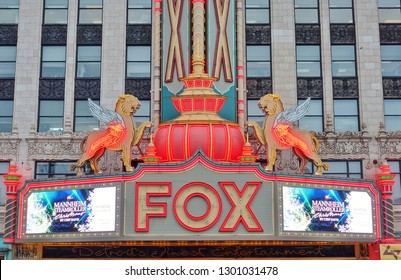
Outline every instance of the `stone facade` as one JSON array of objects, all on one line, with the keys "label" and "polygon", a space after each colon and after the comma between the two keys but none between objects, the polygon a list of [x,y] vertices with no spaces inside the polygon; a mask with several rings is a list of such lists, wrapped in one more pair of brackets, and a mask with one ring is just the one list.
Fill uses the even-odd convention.
[{"label": "stone facade", "polygon": [[[43,1],[20,0],[18,31],[17,61],[14,90],[13,130],[9,133],[0,132],[0,160],[10,162],[19,166],[19,172],[27,179],[34,178],[35,161],[46,161],[77,160],[80,155],[79,143],[85,134],[73,132],[72,121],[74,114],[74,92],[77,85],[75,80],[78,10],[78,0],[69,0],[68,21],[66,33],[66,69],[64,93],[64,133],[38,133],[37,128],[41,53]],[[384,129],[383,92],[380,51],[380,34],[376,0],[354,1],[356,57],[358,72],[357,88],[359,89],[359,111],[361,127],[360,132],[335,132],[333,126],[333,81],[331,76],[330,29],[328,0],[323,0],[320,6],[320,38],[323,81],[321,85],[323,94],[323,103],[325,115],[324,132],[315,133],[321,144],[320,153],[324,160],[361,160],[363,164],[363,172],[364,178],[373,180],[379,171],[378,166],[385,160],[401,160],[401,131],[389,132]],[[281,95],[287,108],[296,107],[298,82],[296,75],[296,32],[294,18],[294,0],[270,0],[271,17],[272,91]],[[125,91],[125,62],[127,2],[119,0],[108,0],[103,2],[102,47],[102,58],[100,88],[100,102],[103,107],[113,108],[117,96]],[[120,172],[122,168],[121,154],[108,152],[101,161],[101,169],[110,173]],[[294,173],[299,166],[294,154],[286,152],[278,155],[277,171]],[[161,83],[152,82],[152,101],[157,100],[153,117],[159,117],[160,88],[154,88]],[[134,158],[138,160],[147,147],[145,138],[139,148],[134,149]],[[264,150],[254,140],[254,148],[262,160],[266,158]],[[160,75],[158,66],[153,65],[152,79]],[[396,190],[396,196],[401,196],[401,190]],[[159,123],[160,119],[153,119],[154,123]],[[153,32],[160,29],[153,27]]]}]

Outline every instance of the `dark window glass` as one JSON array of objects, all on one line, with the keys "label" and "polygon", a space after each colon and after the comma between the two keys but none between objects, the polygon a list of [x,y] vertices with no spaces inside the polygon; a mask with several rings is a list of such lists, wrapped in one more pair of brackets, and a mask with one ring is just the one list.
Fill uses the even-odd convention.
[{"label": "dark window glass", "polygon": [[332,61],[332,77],[356,77],[355,56],[355,47],[352,45],[334,45],[331,47]]},{"label": "dark window glass", "polygon": [[320,46],[312,45],[299,45],[296,47],[297,53],[297,77],[321,77],[320,54]]},{"label": "dark window glass", "polygon": [[263,112],[258,106],[258,104],[259,100],[247,100],[247,119],[250,120],[256,121],[262,128],[265,117],[265,115]]},{"label": "dark window glass", "polygon": [[0,3],[0,24],[16,24],[18,23],[19,11],[19,0],[1,0]]},{"label": "dark window glass", "polygon": [[359,119],[358,100],[354,99],[335,99],[334,102],[334,123],[336,131],[351,131],[355,132],[359,131]]},{"label": "dark window glass", "polygon": [[[323,111],[322,100],[320,99],[312,99],[310,102],[310,107],[307,113],[304,117],[299,120],[299,128],[305,130],[319,132],[323,131]],[[306,99],[300,99],[299,98],[298,103],[299,104],[303,103]]]},{"label": "dark window glass", "polygon": [[127,46],[127,77],[150,78],[151,60],[151,46]]},{"label": "dark window glass", "polygon": [[80,0],[79,3],[79,24],[102,24],[102,18],[103,10],[102,12],[103,5],[103,1],[101,0]]},{"label": "dark window glass", "polygon": [[385,125],[385,129],[388,131],[401,131],[401,99],[385,99],[384,102],[384,109]]},{"label": "dark window glass", "polygon": [[247,45],[247,77],[271,77],[271,72],[270,51],[270,46],[266,45],[253,46]]},{"label": "dark window glass", "polygon": [[[99,130],[99,121],[95,118],[92,115],[89,110],[88,105],[88,101],[86,100],[76,100],[75,103],[75,121],[74,130],[77,132],[90,131],[94,131]],[[99,105],[99,100],[91,100],[95,103]]]},{"label": "dark window glass", "polygon": [[0,78],[14,78],[15,76],[16,60],[16,46],[0,46]]},{"label": "dark window glass", "polygon": [[[73,176],[77,175],[76,174],[76,172],[70,170],[70,165],[76,163],[75,161],[73,162],[66,161],[64,162],[36,162],[35,175],[35,179],[56,178],[63,178]],[[93,174],[93,172],[90,168],[89,164],[84,165],[84,170],[85,174]]]},{"label": "dark window glass", "polygon": [[39,120],[38,131],[41,132],[54,132],[63,133],[63,122],[64,104],[64,100],[40,100],[39,116]]},{"label": "dark window glass", "polygon": [[400,77],[401,75],[401,45],[382,45],[381,48],[381,53],[382,75],[385,77]]},{"label": "dark window glass", "polygon": [[151,104],[150,100],[140,100],[141,106],[139,110],[135,113],[135,121],[138,126],[141,122],[150,121],[151,111]]},{"label": "dark window glass", "polygon": [[65,66],[66,46],[42,46],[42,59],[41,78],[59,78],[65,76]]},{"label": "dark window glass", "polygon": [[150,0],[128,0],[128,12],[127,23],[130,24],[151,24],[152,20],[152,1]]},{"label": "dark window glass", "polygon": [[101,64],[101,46],[78,46],[77,53],[77,77],[82,78],[100,78]]},{"label": "dark window glass", "polygon": [[5,206],[6,198],[6,187],[3,182],[4,180],[3,174],[7,174],[10,163],[6,161],[0,161],[0,206]]},{"label": "dark window glass", "polygon": [[400,204],[401,204],[401,161],[397,160],[388,160],[388,163],[391,167],[391,173],[395,174],[396,175],[394,179],[395,179],[395,183],[393,186],[393,199],[395,203]]},{"label": "dark window glass", "polygon": [[[360,178],[362,178],[362,165],[361,161],[329,161],[323,160],[323,162],[329,164],[330,167],[329,170],[324,172],[325,175],[333,176],[337,177]],[[309,162],[305,171],[306,174],[313,174],[316,170],[316,166],[311,163],[313,162]]]},{"label": "dark window glass", "polygon": [[13,110],[13,103],[15,103],[11,100],[0,100],[0,132],[11,132],[12,130]]},{"label": "dark window glass", "polygon": [[254,0],[252,1],[245,1],[246,7],[246,23],[249,24],[269,24],[270,22],[270,1],[268,0]]},{"label": "dark window glass", "polygon": [[68,0],[45,0],[44,9],[45,7],[44,14],[44,24],[67,24],[68,18]]}]

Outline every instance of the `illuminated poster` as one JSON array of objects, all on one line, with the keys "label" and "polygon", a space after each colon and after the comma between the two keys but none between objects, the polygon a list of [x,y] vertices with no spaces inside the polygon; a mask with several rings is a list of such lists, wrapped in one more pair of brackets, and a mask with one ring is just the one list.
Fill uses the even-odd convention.
[{"label": "illuminated poster", "polygon": [[372,200],[367,192],[312,188],[292,187],[285,186],[283,189],[283,221],[284,231],[330,232],[349,233],[373,233],[372,206]]},{"label": "illuminated poster", "polygon": [[26,234],[50,233],[65,233],[88,232],[98,232],[115,231],[115,225],[116,187],[106,187],[104,188],[73,189],[52,191],[34,192],[28,198],[27,203]]}]

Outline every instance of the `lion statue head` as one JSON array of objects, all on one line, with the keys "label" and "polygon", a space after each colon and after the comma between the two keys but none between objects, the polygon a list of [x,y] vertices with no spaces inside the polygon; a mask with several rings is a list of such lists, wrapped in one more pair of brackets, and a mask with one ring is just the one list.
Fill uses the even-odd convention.
[{"label": "lion statue head", "polygon": [[130,115],[134,114],[141,106],[141,105],[137,97],[134,96],[129,94],[125,94],[120,96],[119,95],[115,110],[116,112],[118,108],[120,108],[123,114],[127,116]]},{"label": "lion statue head", "polygon": [[281,110],[279,112],[283,111],[284,109],[281,99],[280,95],[274,94],[267,94],[262,97],[261,98],[258,103],[258,106],[265,114],[270,115],[277,113],[277,109]]}]

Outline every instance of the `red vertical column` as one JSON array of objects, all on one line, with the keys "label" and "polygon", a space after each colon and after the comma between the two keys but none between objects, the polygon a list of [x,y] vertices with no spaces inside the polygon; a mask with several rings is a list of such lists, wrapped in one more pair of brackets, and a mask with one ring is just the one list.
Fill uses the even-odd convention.
[{"label": "red vertical column", "polygon": [[15,239],[16,213],[17,209],[17,192],[21,183],[20,180],[22,176],[19,174],[17,172],[18,167],[14,165],[10,165],[8,174],[3,174],[4,180],[4,184],[6,188],[6,207],[5,218],[4,241],[6,243],[14,243]]}]

